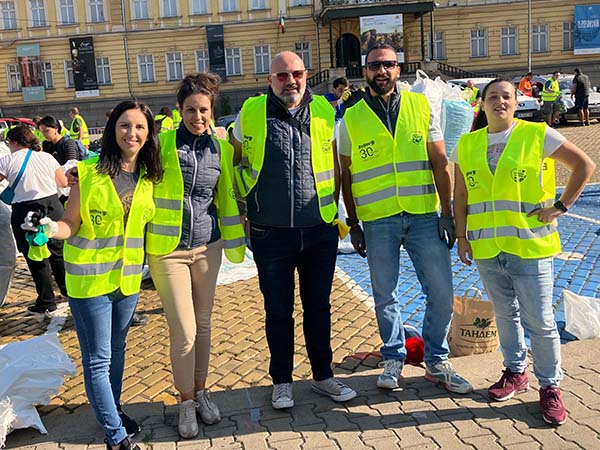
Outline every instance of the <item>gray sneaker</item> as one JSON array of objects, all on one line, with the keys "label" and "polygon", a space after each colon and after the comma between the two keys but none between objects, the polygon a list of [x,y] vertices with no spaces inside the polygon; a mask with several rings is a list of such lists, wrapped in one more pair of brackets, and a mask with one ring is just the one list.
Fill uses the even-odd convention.
[{"label": "gray sneaker", "polygon": [[196,408],[203,422],[208,425],[214,424],[218,423],[221,419],[220,411],[214,402],[210,399],[209,391],[205,389],[197,392],[195,398],[197,404]]},{"label": "gray sneaker", "polygon": [[292,383],[282,383],[273,385],[272,400],[272,407],[275,409],[282,409],[294,407],[294,403],[292,391]]},{"label": "gray sneaker", "polygon": [[356,397],[357,393],[351,388],[345,384],[333,377],[324,380],[312,382],[312,389],[318,393],[329,397],[336,402],[344,402]]},{"label": "gray sneaker", "polygon": [[196,403],[193,399],[181,402],[179,406],[179,415],[178,430],[181,437],[186,439],[195,437],[198,433],[198,426],[196,418]]},{"label": "gray sneaker", "polygon": [[397,360],[391,359],[382,361],[379,366],[384,368],[383,373],[378,377],[377,382],[377,387],[387,389],[395,389],[399,387],[399,382],[401,378],[401,373],[403,368],[404,362],[401,360]]},{"label": "gray sneaker", "polygon": [[465,394],[473,391],[472,385],[465,379],[459,375],[457,373],[449,361],[445,360],[438,363],[432,366],[427,366],[425,378],[429,381],[439,384],[445,387],[448,391],[461,394]]}]

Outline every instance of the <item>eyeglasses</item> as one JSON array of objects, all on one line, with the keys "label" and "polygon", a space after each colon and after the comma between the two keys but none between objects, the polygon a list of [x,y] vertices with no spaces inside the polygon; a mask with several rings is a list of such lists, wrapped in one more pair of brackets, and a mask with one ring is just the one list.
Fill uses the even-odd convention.
[{"label": "eyeglasses", "polygon": [[306,70],[294,70],[296,71],[288,72],[280,72],[272,74],[271,75],[277,77],[278,81],[283,82],[287,81],[290,76],[297,80],[302,78],[306,72]]},{"label": "eyeglasses", "polygon": [[379,70],[381,66],[383,66],[385,70],[390,70],[398,66],[398,62],[396,61],[391,60],[388,60],[384,61],[375,61],[367,62],[366,65],[369,70],[373,71],[377,71]]}]

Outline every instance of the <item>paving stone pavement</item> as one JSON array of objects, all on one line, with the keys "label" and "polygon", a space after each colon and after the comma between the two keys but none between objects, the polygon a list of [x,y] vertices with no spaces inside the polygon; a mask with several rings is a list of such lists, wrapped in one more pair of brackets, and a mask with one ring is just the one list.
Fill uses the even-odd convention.
[{"label": "paving stone pavement", "polygon": [[[485,389],[498,378],[503,367],[500,352],[453,359],[454,366],[474,384],[476,391],[468,395],[451,394],[425,380],[423,367],[405,367],[402,390],[385,391],[375,388],[380,343],[370,297],[369,277],[364,260],[350,255],[339,257],[332,295],[332,342],[335,372],[359,392],[359,397],[345,404],[337,404],[314,393],[310,387],[310,370],[302,337],[302,318],[299,305],[296,309],[295,407],[288,411],[274,411],[270,405],[270,380],[268,376],[268,351],[264,334],[264,313],[256,276],[218,286],[213,317],[212,355],[208,382],[224,419],[217,425],[202,426],[197,439],[181,440],[177,433],[177,400],[170,370],[167,329],[158,296],[150,281],[144,283],[138,310],[149,317],[150,323],[130,330],[122,399],[126,412],[141,422],[144,430],[135,438],[142,448],[157,450],[192,449],[428,449],[482,448],[527,449],[531,448],[592,449],[600,447],[600,340],[577,341],[562,345],[565,375],[563,386],[570,419],[563,427],[551,428],[543,422],[538,402],[537,385],[530,369],[532,389],[525,394],[503,403],[489,403]],[[0,310],[0,345],[43,334],[50,328],[58,328],[60,341],[77,366],[76,376],[67,379],[49,405],[37,408],[50,434],[44,436],[31,429],[15,431],[8,436],[6,448],[19,450],[103,449],[102,435],[85,396],[78,345],[71,318],[67,314],[65,323],[46,320],[39,322],[24,313],[34,296],[34,287],[24,262],[20,259],[13,285],[5,304]],[[569,287],[576,292],[600,297],[598,238],[591,230],[589,218],[597,218],[600,205],[599,187],[592,187],[588,200],[578,211],[585,219],[572,218],[561,227],[568,252],[581,252],[582,258],[564,259],[557,271],[556,287]],[[586,128],[571,127],[560,130],[600,163],[600,149],[592,144],[600,142],[600,123]],[[418,324],[422,320],[423,300],[413,273],[402,271],[400,289],[413,296],[405,309],[406,320]],[[455,284],[460,290],[474,283],[472,270],[462,275],[455,265]],[[593,181],[600,181],[598,170]]]}]

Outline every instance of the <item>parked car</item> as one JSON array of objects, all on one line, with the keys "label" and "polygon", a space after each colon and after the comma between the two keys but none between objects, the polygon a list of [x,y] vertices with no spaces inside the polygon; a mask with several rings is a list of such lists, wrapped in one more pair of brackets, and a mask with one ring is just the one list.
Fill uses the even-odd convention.
[{"label": "parked car", "polygon": [[232,122],[234,122],[238,114],[236,112],[235,114],[231,114],[218,117],[215,122],[215,126],[218,127],[223,127],[227,128]]},{"label": "parked car", "polygon": [[0,140],[3,140],[5,131],[6,130],[11,127],[20,124],[24,124],[28,125],[33,128],[37,127],[32,120],[25,118],[1,117],[0,118]]},{"label": "parked car", "polygon": [[[520,91],[517,91],[517,95],[518,107],[515,113],[515,117],[530,121],[542,121],[543,119],[540,109],[539,101],[535,98],[523,95]],[[446,81],[451,84],[457,85],[464,89],[466,86],[468,80],[473,80],[475,86],[482,92],[484,87],[494,78],[465,78],[461,79],[454,79]]]},{"label": "parked car", "polygon": [[[599,93],[592,89],[589,94],[588,104],[588,108],[590,112],[590,118],[600,120],[600,93]],[[561,76],[558,80],[562,96],[570,99],[574,75],[567,75],[565,76]],[[579,114],[577,108],[573,106],[560,115],[560,122],[565,125],[569,121],[579,121]]]}]

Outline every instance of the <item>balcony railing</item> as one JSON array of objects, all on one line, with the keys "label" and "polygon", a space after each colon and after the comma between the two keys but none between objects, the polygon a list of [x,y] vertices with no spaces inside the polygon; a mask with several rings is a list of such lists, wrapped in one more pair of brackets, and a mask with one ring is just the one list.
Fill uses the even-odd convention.
[{"label": "balcony railing", "polygon": [[319,85],[320,84],[329,80],[329,70],[325,70],[320,72],[313,75],[307,79],[307,85],[312,88]]}]

